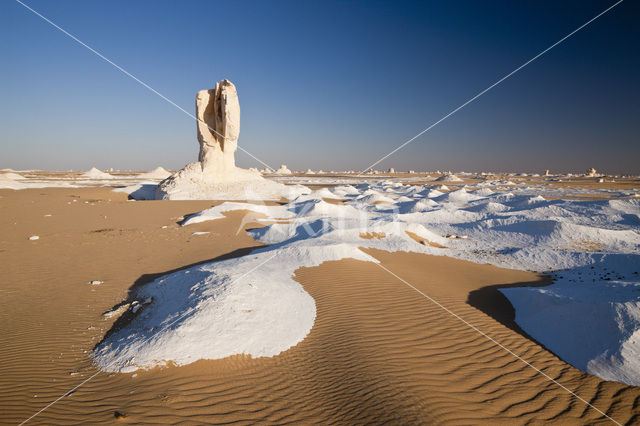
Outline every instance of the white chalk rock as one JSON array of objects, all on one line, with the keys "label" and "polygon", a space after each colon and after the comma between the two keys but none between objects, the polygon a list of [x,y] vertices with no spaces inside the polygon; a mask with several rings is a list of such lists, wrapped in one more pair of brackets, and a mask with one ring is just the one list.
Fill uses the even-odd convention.
[{"label": "white chalk rock", "polygon": [[449,182],[459,182],[463,181],[459,177],[452,173],[448,173],[441,176],[434,180],[436,181]]},{"label": "white chalk rock", "polygon": [[171,176],[160,182],[155,193],[155,199],[180,200],[192,199],[231,200],[278,200],[283,197],[299,196],[301,192],[310,192],[307,188],[286,186],[276,182],[264,179],[258,171],[236,168],[234,159],[240,128],[240,110],[236,88],[230,81],[226,79],[216,84],[215,89],[199,91],[196,98],[197,133],[200,146],[198,161],[189,164]]},{"label": "white chalk rock", "polygon": [[98,169],[94,167],[93,166],[90,170],[84,173],[80,176],[81,178],[92,179],[112,179],[115,177],[114,176],[107,173],[103,172]]},{"label": "white chalk rock", "polygon": [[275,171],[275,174],[288,175],[292,174],[292,171],[287,168],[287,166],[283,164],[283,165],[279,166],[281,167]]},{"label": "white chalk rock", "polygon": [[152,171],[145,173],[140,174],[136,177],[138,178],[145,179],[165,179],[170,176],[171,176],[171,173],[162,167],[158,166],[160,167],[158,167]]},{"label": "white chalk rock", "polygon": [[8,173],[0,173],[0,180],[5,180],[10,181],[17,180],[21,180],[25,179],[24,177],[16,173],[12,173],[10,172]]}]

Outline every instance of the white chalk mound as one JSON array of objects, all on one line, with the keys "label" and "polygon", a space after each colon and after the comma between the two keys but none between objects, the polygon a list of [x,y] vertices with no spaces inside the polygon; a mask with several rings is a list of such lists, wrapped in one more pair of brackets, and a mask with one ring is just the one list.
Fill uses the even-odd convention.
[{"label": "white chalk mound", "polygon": [[589,279],[578,285],[574,283],[585,277],[598,277],[590,265],[563,272],[563,278],[553,285],[541,288],[528,287],[501,289],[516,309],[516,322],[528,333],[551,349],[564,360],[582,370],[607,380],[618,381],[636,386],[640,385],[640,300],[638,295],[640,284],[626,279],[621,276],[634,277],[630,265],[637,261],[637,255],[608,255],[602,262],[607,271],[614,270],[620,279],[603,282]]},{"label": "white chalk mound", "polygon": [[94,167],[93,166],[90,170],[84,173],[80,176],[81,178],[90,179],[112,179],[116,178],[114,176],[107,173],[103,172],[98,169]]},{"label": "white chalk mound", "polygon": [[278,169],[273,173],[283,175],[288,175],[292,174],[292,171],[288,169],[286,165],[282,164],[279,169]]},{"label": "white chalk mound", "polygon": [[134,318],[126,327],[106,338],[93,353],[94,362],[105,372],[128,372],[165,365],[169,362],[184,366],[199,359],[218,359],[238,354],[246,354],[255,357],[274,356],[294,346],[306,337],[313,325],[316,313],[314,299],[291,277],[292,273],[279,262],[269,262],[258,268],[259,264],[268,260],[267,253],[246,256],[256,260],[247,264],[247,258],[234,259],[193,267],[160,278],[142,288],[129,309]]},{"label": "white chalk mound", "polygon": [[197,131],[200,148],[198,162],[190,163],[181,170],[160,182],[155,193],[155,199],[176,200],[199,199],[224,200],[276,200],[294,197],[310,190],[301,186],[292,187],[265,179],[257,172],[236,167],[234,157],[240,130],[240,110],[236,87],[227,79],[215,84],[215,89],[199,91],[196,98]]},{"label": "white chalk mound", "polygon": [[203,170],[200,162],[193,162],[159,184],[155,193],[155,199],[178,200],[203,199],[208,200],[279,200],[283,198],[292,199],[303,193],[311,192],[307,188],[299,185],[289,186],[263,178],[259,173],[239,168],[231,169],[227,175],[218,177],[209,175]]},{"label": "white chalk mound", "polygon": [[450,182],[462,182],[463,180],[454,174],[450,173],[448,173],[435,179],[435,181]]},{"label": "white chalk mound", "polygon": [[171,174],[171,173],[162,167],[160,167],[160,166],[149,172],[140,174],[136,177],[138,178],[145,179],[165,179],[172,175]]},{"label": "white chalk mound", "polygon": [[16,173],[12,173],[10,172],[8,173],[0,173],[0,180],[5,180],[9,181],[26,179],[26,178]]}]

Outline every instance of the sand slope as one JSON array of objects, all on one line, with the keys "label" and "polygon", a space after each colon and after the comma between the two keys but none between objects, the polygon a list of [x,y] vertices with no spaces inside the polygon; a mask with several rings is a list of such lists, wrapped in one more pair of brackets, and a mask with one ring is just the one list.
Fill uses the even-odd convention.
[{"label": "sand slope", "polygon": [[[116,411],[124,423],[220,423],[224,422],[315,423],[442,423],[465,424],[483,422],[514,423],[552,421],[559,423],[611,423],[600,415],[372,263],[344,260],[297,271],[296,278],[316,301],[318,317],[307,339],[278,357],[255,359],[243,355],[217,361],[199,361],[185,367],[157,369],[132,375],[102,373],[34,419],[33,424],[90,424],[113,423]],[[128,202],[125,195],[102,189],[43,189],[18,191],[0,190],[0,213],[4,219],[0,235],[0,348],[0,422],[17,424],[95,372],[87,354],[115,321],[101,315],[125,298],[130,287],[162,273],[220,256],[243,254],[258,244],[238,229],[243,212],[231,213],[227,219],[179,228],[176,218],[211,206],[212,202]],[[389,268],[622,423],[640,421],[640,389],[601,380],[574,369],[517,331],[507,301],[493,286],[515,283],[544,283],[537,275],[445,258],[415,254],[368,251]],[[38,241],[28,241],[29,235],[40,235]],[[91,286],[90,280],[101,280],[105,283]],[[203,230],[211,234],[192,235]]]}]

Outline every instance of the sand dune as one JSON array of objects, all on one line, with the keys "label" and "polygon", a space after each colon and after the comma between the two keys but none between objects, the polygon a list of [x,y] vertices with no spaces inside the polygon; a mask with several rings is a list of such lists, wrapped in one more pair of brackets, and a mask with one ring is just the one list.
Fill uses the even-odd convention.
[{"label": "sand dune", "polygon": [[[32,420],[34,424],[102,424],[118,420],[134,423],[220,423],[225,422],[314,423],[442,423],[465,424],[483,422],[517,423],[551,421],[559,423],[606,423],[610,421],[413,290],[374,263],[344,260],[298,270],[295,278],[315,300],[318,314],[310,334],[300,344],[276,357],[255,359],[239,356],[129,374],[100,374]],[[238,229],[244,212],[231,212],[226,219],[179,228],[180,217],[208,208],[214,203],[203,201],[155,202],[128,202],[125,195],[105,188],[0,190],[0,211],[4,219],[0,236],[1,299],[0,344],[0,423],[19,423],[97,371],[87,355],[116,319],[101,315],[125,299],[130,288],[173,270],[221,256],[244,254],[259,244]],[[385,266],[621,423],[640,421],[640,388],[600,380],[568,365],[522,333],[513,322],[513,309],[495,286],[546,283],[544,278],[532,273],[504,269],[441,257],[367,250]],[[29,235],[40,235],[39,241],[28,241]],[[193,236],[192,232],[211,232],[203,236]],[[256,223],[244,223],[245,228],[257,227]]]}]

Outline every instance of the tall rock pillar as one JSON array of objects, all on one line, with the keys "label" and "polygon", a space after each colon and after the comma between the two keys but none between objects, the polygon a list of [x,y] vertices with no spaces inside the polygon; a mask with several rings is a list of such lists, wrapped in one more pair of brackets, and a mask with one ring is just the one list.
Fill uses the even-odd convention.
[{"label": "tall rock pillar", "polygon": [[199,160],[204,175],[216,175],[220,176],[226,173],[232,173],[235,168],[235,162],[234,155],[237,147],[240,125],[240,108],[236,88],[229,80],[225,79],[216,84],[215,89],[199,91],[196,97],[197,134],[200,145]]}]

